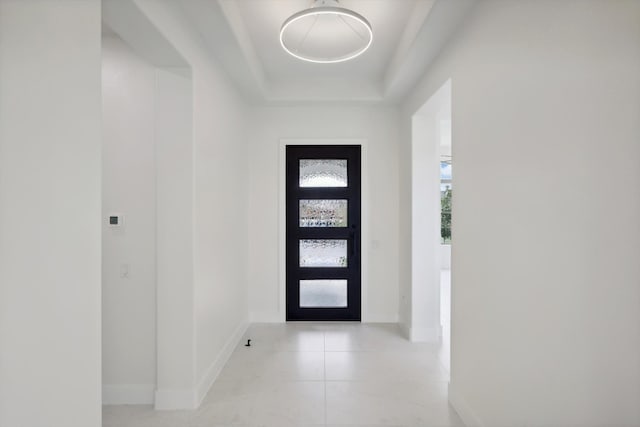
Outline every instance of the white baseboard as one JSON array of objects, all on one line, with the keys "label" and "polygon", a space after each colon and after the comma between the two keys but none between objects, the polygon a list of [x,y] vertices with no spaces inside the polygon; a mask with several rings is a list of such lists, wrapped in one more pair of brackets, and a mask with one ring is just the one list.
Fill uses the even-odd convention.
[{"label": "white baseboard", "polygon": [[456,391],[452,386],[449,382],[448,391],[448,396],[450,404],[458,414],[462,420],[466,427],[484,427],[483,423],[480,419],[467,403],[465,399],[459,394]]},{"label": "white baseboard", "polygon": [[168,389],[156,390],[155,397],[155,409],[161,411],[170,411],[182,409],[197,409],[218,376],[231,356],[231,354],[238,344],[249,326],[248,322],[242,322],[229,338],[217,357],[209,367],[196,387],[192,389]]},{"label": "white baseboard", "polygon": [[408,340],[412,342],[439,342],[442,337],[442,327],[440,326],[436,328],[427,328],[421,329],[417,328],[413,328],[406,323],[402,322],[398,322],[399,329],[404,337]]},{"label": "white baseboard", "polygon": [[244,335],[249,325],[247,322],[242,322],[236,329],[216,358],[207,370],[195,388],[191,389],[166,389],[156,390],[155,395],[155,410],[190,410],[197,409],[238,344]]},{"label": "white baseboard", "polygon": [[102,390],[102,405],[125,405],[154,404],[154,398],[155,384],[104,384]]},{"label": "white baseboard", "polygon": [[196,394],[196,407],[199,407],[209,390],[228,361],[233,352],[242,339],[249,326],[249,323],[243,321],[236,329],[232,335],[227,341],[225,345],[217,357],[206,371],[204,375],[197,385]]},{"label": "white baseboard", "polygon": [[197,408],[196,401],[196,393],[194,389],[164,389],[155,391],[155,410],[191,410]]},{"label": "white baseboard", "polygon": [[442,326],[431,328],[417,328],[411,327],[407,328],[408,335],[410,342],[439,342],[442,336]]}]

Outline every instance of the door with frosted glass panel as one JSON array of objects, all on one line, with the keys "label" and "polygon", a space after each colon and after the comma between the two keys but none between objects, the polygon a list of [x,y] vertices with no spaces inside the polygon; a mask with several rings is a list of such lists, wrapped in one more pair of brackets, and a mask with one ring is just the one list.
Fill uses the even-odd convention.
[{"label": "door with frosted glass panel", "polygon": [[361,180],[360,173],[360,146],[287,146],[286,171],[286,280],[287,320],[360,320],[361,316],[360,203]]}]

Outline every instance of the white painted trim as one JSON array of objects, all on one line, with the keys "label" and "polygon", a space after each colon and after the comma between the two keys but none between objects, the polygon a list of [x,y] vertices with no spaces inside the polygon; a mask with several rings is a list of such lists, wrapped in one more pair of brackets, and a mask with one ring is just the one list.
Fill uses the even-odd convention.
[{"label": "white painted trim", "polygon": [[450,405],[452,406],[467,427],[484,427],[484,424],[474,411],[471,408],[461,394],[456,391],[449,381],[448,388],[448,397]]},{"label": "white painted trim", "polygon": [[154,403],[154,398],[155,384],[104,384],[102,390],[102,405],[139,405],[144,404],[148,405]]},{"label": "white painted trim", "polygon": [[221,351],[218,356],[209,367],[199,382],[196,391],[196,407],[199,407],[206,395],[238,345],[248,329],[249,323],[243,322],[238,326]]},{"label": "white painted trim", "polygon": [[282,138],[279,145],[279,187],[278,210],[278,251],[279,273],[279,322],[286,322],[286,225],[285,221],[286,185],[286,145],[361,145],[361,246],[362,250],[361,257],[361,322],[369,322],[370,318],[367,305],[369,247],[368,243],[369,229],[369,219],[368,158],[367,139],[304,139]]},{"label": "white painted trim", "polygon": [[191,410],[196,409],[196,389],[164,389],[162,390],[156,390],[155,395],[155,410]]}]

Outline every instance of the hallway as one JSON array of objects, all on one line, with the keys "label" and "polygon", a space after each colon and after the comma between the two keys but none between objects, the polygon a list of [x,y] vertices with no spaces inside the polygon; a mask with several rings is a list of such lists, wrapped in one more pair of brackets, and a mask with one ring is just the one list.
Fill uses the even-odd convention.
[{"label": "hallway", "polygon": [[[103,410],[103,427],[188,427],[252,426],[463,426],[462,422],[447,403],[448,374],[441,363],[440,345],[412,344],[401,336],[396,324],[324,323],[256,324],[252,325],[197,411],[155,411],[149,406],[105,406]],[[244,346],[247,338],[252,339],[250,348]]]}]

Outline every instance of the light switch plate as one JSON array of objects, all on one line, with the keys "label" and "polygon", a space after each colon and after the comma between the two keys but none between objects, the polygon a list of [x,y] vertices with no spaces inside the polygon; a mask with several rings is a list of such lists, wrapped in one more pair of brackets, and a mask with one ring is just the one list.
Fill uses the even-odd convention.
[{"label": "light switch plate", "polygon": [[110,214],[107,219],[107,220],[109,227],[120,227],[122,226],[124,222],[124,218],[122,214]]}]

